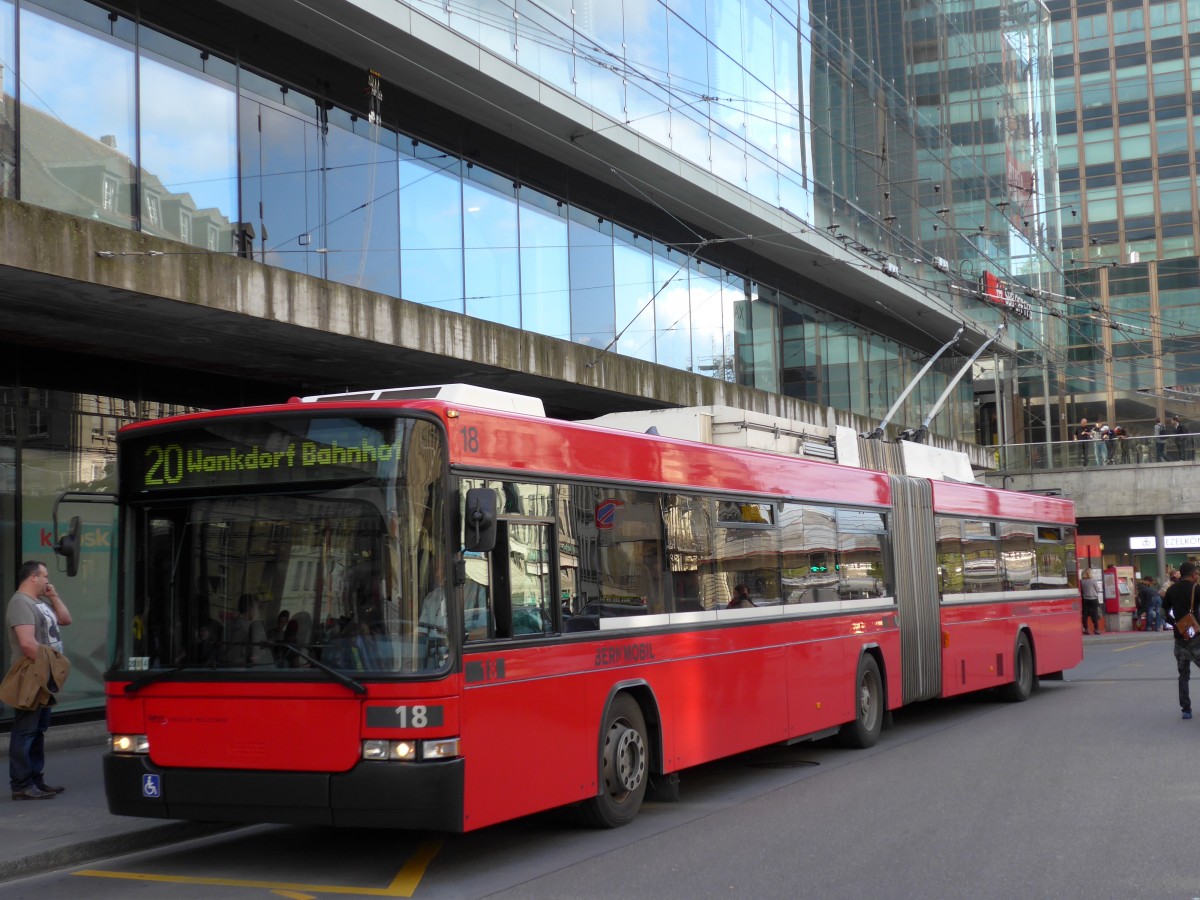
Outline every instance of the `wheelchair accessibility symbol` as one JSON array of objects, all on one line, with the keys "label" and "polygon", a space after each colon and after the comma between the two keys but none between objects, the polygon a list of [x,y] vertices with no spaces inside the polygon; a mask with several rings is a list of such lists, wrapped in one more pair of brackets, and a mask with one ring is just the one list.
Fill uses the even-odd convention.
[{"label": "wheelchair accessibility symbol", "polygon": [[142,791],[143,797],[147,798],[156,799],[161,797],[161,789],[160,776],[156,774],[147,774],[142,776]]}]

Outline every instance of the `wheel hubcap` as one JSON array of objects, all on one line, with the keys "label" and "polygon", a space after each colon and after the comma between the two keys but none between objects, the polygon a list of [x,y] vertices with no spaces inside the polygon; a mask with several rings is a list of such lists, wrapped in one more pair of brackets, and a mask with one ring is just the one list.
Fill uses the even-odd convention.
[{"label": "wheel hubcap", "polygon": [[623,721],[616,721],[610,729],[607,740],[607,751],[604,756],[604,770],[605,780],[610,792],[614,794],[631,792],[637,789],[644,777],[646,766],[645,746],[640,734]]},{"label": "wheel hubcap", "polygon": [[859,701],[859,717],[864,726],[868,728],[872,728],[874,724],[875,707],[873,701],[873,693],[871,680],[867,677],[860,686]]}]

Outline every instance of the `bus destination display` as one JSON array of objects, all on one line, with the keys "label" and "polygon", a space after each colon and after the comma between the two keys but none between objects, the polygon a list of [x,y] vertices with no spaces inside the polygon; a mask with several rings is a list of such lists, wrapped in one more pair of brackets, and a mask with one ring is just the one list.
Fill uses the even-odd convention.
[{"label": "bus destination display", "polygon": [[264,428],[261,421],[248,428],[233,423],[145,438],[126,439],[123,448],[123,475],[129,488],[136,491],[149,491],[351,479],[380,476],[394,471],[403,454],[403,435],[396,433],[395,422],[376,423],[374,428],[355,420],[312,420],[305,423],[288,422],[286,428]]}]

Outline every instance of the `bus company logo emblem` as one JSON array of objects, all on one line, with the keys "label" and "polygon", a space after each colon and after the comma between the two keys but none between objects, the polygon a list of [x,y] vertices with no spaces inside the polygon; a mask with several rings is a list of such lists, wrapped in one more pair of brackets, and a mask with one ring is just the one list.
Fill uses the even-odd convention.
[{"label": "bus company logo emblem", "polygon": [[595,667],[603,667],[634,664],[656,660],[652,642],[639,642],[625,645],[607,645],[599,647],[596,651],[594,661]]},{"label": "bus company logo emblem", "polygon": [[624,505],[624,501],[617,499],[605,499],[595,507],[595,522],[598,529],[603,530],[609,530],[613,528],[617,511],[620,507]]},{"label": "bus company logo emblem", "polygon": [[144,798],[155,799],[161,798],[161,785],[160,776],[156,774],[146,774],[142,776],[142,794]]}]

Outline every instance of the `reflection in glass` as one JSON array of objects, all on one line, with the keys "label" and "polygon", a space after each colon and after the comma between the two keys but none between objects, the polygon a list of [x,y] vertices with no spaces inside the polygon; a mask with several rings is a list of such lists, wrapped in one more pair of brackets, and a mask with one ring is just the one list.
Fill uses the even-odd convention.
[{"label": "reflection in glass", "polygon": [[1034,534],[1032,526],[1021,523],[1001,523],[1002,536],[1001,553],[1003,585],[1006,590],[1025,590],[1030,588],[1033,580],[1035,561]]},{"label": "reflection in glass", "polygon": [[741,4],[710,3],[708,12],[709,62],[708,71],[717,101],[710,106],[713,119],[711,149],[712,171],[722,178],[742,187],[746,187],[745,138],[747,107],[746,71],[741,67],[743,62]]},{"label": "reflection in glass", "polygon": [[[578,485],[562,485],[557,488],[560,540],[571,541],[577,548],[578,566],[571,581],[563,579],[563,587],[571,591],[570,608],[574,614],[572,620],[566,623],[566,631],[598,630],[600,618],[660,614],[668,611],[662,583],[663,561],[663,520],[657,496],[653,493]],[[594,526],[597,508],[600,503],[614,503],[615,509],[609,534],[599,539]]]},{"label": "reflection in glass", "polygon": [[518,37],[517,42],[517,63],[534,73],[546,82],[572,94],[575,68],[571,23],[571,0],[516,0]]},{"label": "reflection in glass", "polygon": [[838,537],[835,508],[821,506],[786,504],[780,514],[783,572],[784,600],[788,603],[807,603],[830,602],[838,599]]},{"label": "reflection in glass", "polygon": [[523,189],[519,206],[520,240],[520,273],[522,316],[521,325],[526,330],[566,340],[571,339],[570,304],[570,281],[568,247],[568,227],[565,205],[535,191]]},{"label": "reflection in glass", "polygon": [[569,243],[572,340],[600,350],[608,346],[614,335],[614,281],[611,224],[577,208],[570,208]]},{"label": "reflection in glass", "polygon": [[576,93],[580,100],[621,121],[625,121],[624,38],[622,4],[618,2],[574,4],[574,18],[577,59],[585,61],[575,69]]},{"label": "reflection in glass", "polygon": [[511,4],[502,0],[457,0],[452,4],[447,4],[449,26],[487,49],[508,60],[515,61],[516,55],[514,11]]},{"label": "reflection in glass", "polygon": [[435,148],[414,143],[411,154],[402,146],[399,163],[400,183],[401,295],[404,299],[459,313],[463,312],[463,272],[462,185],[459,160]]},{"label": "reflection in glass", "polygon": [[725,322],[726,308],[724,284],[719,269],[709,264],[693,261],[690,279],[692,358],[697,373],[722,380],[733,380],[732,341],[725,342]]},{"label": "reflection in glass", "polygon": [[[782,22],[776,28],[770,4],[764,0],[743,0],[744,25],[743,30],[746,97],[745,119],[747,140],[751,145],[771,151],[777,144],[776,123],[778,119],[787,117],[788,108],[776,91],[774,57],[776,53],[795,54],[795,31]],[[791,44],[791,48],[781,47],[776,49],[777,36],[782,44]],[[797,96],[793,94],[783,94],[782,98],[793,99]]]},{"label": "reflection in glass", "polygon": [[21,93],[20,167],[21,199],[30,203],[130,228],[135,220],[132,192],[135,159],[134,58],[130,44],[82,27],[74,27],[23,8],[20,13]]},{"label": "reflection in glass", "polygon": [[689,293],[689,258],[681,252],[660,245],[656,248],[655,265],[655,286],[657,293],[655,304],[655,317],[658,360],[662,364],[689,371],[692,365],[691,350],[691,307]]},{"label": "reflection in glass", "polygon": [[[780,306],[797,302],[763,286],[747,301],[746,280],[698,261],[681,269],[684,254],[621,230],[578,208],[569,226],[566,207],[530,189],[438,150],[399,137],[297,91],[90,4],[63,0],[61,17],[27,4],[21,11],[22,154],[0,139],[0,196],[20,195],[31,202],[217,250],[231,250],[236,220],[252,231],[256,260],[603,349],[618,333],[620,353],[776,391],[782,352],[787,393],[877,415],[886,405],[911,354],[846,323],[827,327],[823,313],[801,325],[787,319],[786,345],[778,344]],[[829,66],[837,34],[814,35],[804,10],[759,0],[728,4],[698,0],[580,6],[568,0],[471,0],[464,8],[420,0],[419,8],[554,84],[603,109],[700,166],[810,221],[834,215],[855,229],[841,200],[861,174],[840,142],[853,137],[853,100],[864,96],[857,77]],[[16,120],[14,2],[0,0],[0,138]],[[812,112],[811,85],[816,84],[818,115],[849,114],[825,127],[824,168],[837,191],[824,187],[819,217],[804,166],[813,158],[800,109]],[[970,433],[970,384],[966,384],[943,414],[941,432]],[[979,175],[975,154],[947,156],[964,183]],[[906,134],[899,118],[882,124],[897,162]],[[1160,202],[1167,206],[1191,190],[1166,183]],[[921,159],[921,174],[940,171],[942,161]],[[926,381],[936,396],[946,376],[935,372]]]},{"label": "reflection in glass", "polygon": [[705,169],[709,169],[709,116],[710,110],[709,95],[708,56],[704,33],[705,12],[703,0],[689,0],[681,4],[673,4],[676,8],[680,6],[695,7],[678,16],[673,13],[668,15],[667,31],[668,43],[669,81],[675,101],[671,116],[671,145],[676,153]]},{"label": "reflection in glass", "polygon": [[258,212],[255,228],[260,262],[311,275],[322,276],[324,254],[313,253],[321,244],[318,171],[319,161],[318,130],[314,119],[300,116],[271,104],[245,98],[241,106],[242,208],[250,213]]},{"label": "reflection in glass", "polygon": [[620,336],[614,350],[622,355],[655,362],[654,296],[655,288],[651,250],[651,241],[623,228],[616,228],[614,236],[614,267],[616,275],[615,304],[617,332]]},{"label": "reflection in glass", "polygon": [[665,147],[670,146],[670,96],[666,82],[669,67],[667,43],[664,39],[667,26],[667,14],[664,6],[656,3],[644,4],[631,4],[625,7],[625,31],[626,53],[629,69],[626,90],[627,121],[634,129]]},{"label": "reflection in glass", "polygon": [[851,366],[858,363],[857,340],[857,332],[851,324],[842,322],[830,322],[825,329],[824,357],[825,361],[823,372],[827,388],[827,403],[840,409],[856,409],[853,405],[855,397],[851,383]]},{"label": "reflection in glass", "polygon": [[516,189],[511,181],[475,166],[469,166],[463,186],[464,238],[465,311],[467,315],[514,327],[521,327],[521,288]]},{"label": "reflection in glass", "polygon": [[994,524],[987,522],[968,521],[963,521],[963,553],[964,593],[985,593],[1000,590],[1000,561],[998,557],[999,548],[993,532]]},{"label": "reflection in glass", "polygon": [[[237,219],[237,141],[236,96],[231,87],[143,54],[139,72],[141,173],[143,194],[143,231],[212,250],[227,251],[232,247],[232,222]],[[198,60],[201,52],[192,50]]]},{"label": "reflection in glass", "polygon": [[773,392],[779,391],[777,358],[778,336],[778,292],[759,283],[752,283],[750,296],[738,300],[735,305],[735,334],[738,383]]},{"label": "reflection in glass", "polygon": [[328,278],[342,283],[394,296],[399,296],[398,177],[393,135],[360,119],[341,122],[343,128],[331,122],[326,139],[326,225],[324,246],[328,247]]},{"label": "reflection in glass", "polygon": [[[103,707],[106,647],[109,630],[108,617],[109,590],[116,577],[111,572],[114,555],[100,549],[113,540],[116,525],[114,507],[85,503],[72,506],[72,514],[82,517],[83,534],[96,541],[96,546],[85,549],[78,576],[69,580],[69,587],[64,589],[55,572],[52,554],[32,553],[29,538],[24,542],[25,557],[42,558],[49,565],[52,577],[68,601],[74,620],[66,636],[67,649],[74,668],[54,707],[58,712]],[[19,501],[25,528],[37,533],[37,523],[49,523],[62,489],[114,490],[114,479],[103,485],[80,485],[81,461],[87,459],[94,471],[112,459],[112,454],[97,451],[88,446],[61,446],[50,448],[25,446],[20,453],[19,495],[11,498]],[[79,436],[61,411],[36,410],[55,422],[48,427],[58,433]],[[25,411],[35,412],[32,406]]]},{"label": "reflection in glass", "polygon": [[15,146],[10,136],[16,120],[15,94],[16,90],[15,59],[15,22],[13,5],[7,0],[0,0],[0,197],[16,197],[16,165]]}]

